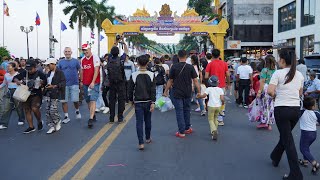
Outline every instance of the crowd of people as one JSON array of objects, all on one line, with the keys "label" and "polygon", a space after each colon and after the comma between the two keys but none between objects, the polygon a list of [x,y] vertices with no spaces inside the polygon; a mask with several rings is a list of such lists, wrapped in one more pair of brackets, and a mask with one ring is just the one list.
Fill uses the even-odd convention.
[{"label": "crowd of people", "polygon": [[[155,104],[161,97],[170,97],[175,109],[178,129],[174,136],[185,139],[187,134],[193,133],[190,117],[192,103],[196,106],[195,110],[201,116],[208,116],[209,127],[212,141],[218,140],[218,126],[224,126],[225,108],[226,110],[225,96],[228,90],[232,95],[232,88],[238,106],[249,109],[249,119],[254,122],[258,122],[257,128],[263,128],[272,130],[272,125],[276,124],[280,134],[280,139],[270,156],[273,166],[277,167],[284,151],[286,151],[290,168],[290,173],[282,178],[287,179],[303,179],[299,164],[307,167],[309,162],[312,166],[312,172],[316,173],[320,168],[319,164],[310,152],[310,146],[316,139],[316,125],[320,120],[320,114],[316,112],[320,90],[320,81],[314,72],[309,72],[309,79],[307,75],[307,69],[302,60],[296,65],[296,60],[292,52],[285,50],[281,50],[278,63],[270,53],[258,63],[250,61],[244,57],[234,66],[220,58],[220,50],[214,49],[201,58],[195,50],[188,53],[184,50],[180,50],[177,55],[165,55],[161,57],[151,57],[147,54],[136,57],[129,57],[127,47],[122,37],[115,41],[110,53],[101,58],[93,54],[89,44],[82,45],[82,51],[84,55],[81,59],[72,58],[72,51],[69,46],[64,49],[65,57],[58,60],[49,57],[41,66],[38,60],[26,60],[22,58],[11,61],[5,58],[0,68],[0,129],[8,128],[13,109],[18,113],[18,125],[23,125],[27,120],[28,128],[23,132],[27,134],[36,131],[33,119],[33,114],[37,121],[37,131],[44,128],[40,110],[43,102],[45,104],[47,134],[51,134],[60,130],[62,123],[68,123],[71,119],[69,115],[68,102],[73,102],[75,119],[81,119],[80,105],[84,99],[88,105],[89,117],[87,122],[88,128],[93,128],[96,121],[96,112],[110,113],[108,123],[124,123],[125,119],[123,114],[127,103],[132,103],[135,109],[138,144],[139,150],[144,150],[144,144],[152,143],[151,132],[151,124],[152,112],[156,109]],[[303,158],[299,160],[291,131],[300,119],[301,134],[300,148]],[[16,91],[29,93],[25,101],[18,101]],[[64,119],[59,115],[60,101],[62,105]],[[124,53],[120,54],[118,43],[123,45]],[[116,117],[116,103],[118,105]]]}]

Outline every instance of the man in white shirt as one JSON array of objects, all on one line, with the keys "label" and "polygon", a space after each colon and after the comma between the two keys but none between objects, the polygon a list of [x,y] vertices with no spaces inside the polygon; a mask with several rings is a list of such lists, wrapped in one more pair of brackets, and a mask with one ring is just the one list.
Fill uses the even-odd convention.
[{"label": "man in white shirt", "polygon": [[[250,87],[252,87],[253,80],[252,73],[253,75],[253,71],[251,67],[247,64],[248,62],[247,58],[246,57],[242,57],[240,61],[241,61],[241,66],[238,67],[237,72],[237,81],[239,85],[239,106],[242,107],[242,102],[244,108],[248,108],[249,97]],[[243,91],[244,93],[244,100],[243,97]]]},{"label": "man in white shirt", "polygon": [[307,84],[308,88],[307,86],[307,89],[305,93],[305,96],[310,96],[314,98],[318,98],[320,93],[320,80],[316,77],[316,73],[315,72],[311,72],[309,76],[310,78],[310,79]]}]

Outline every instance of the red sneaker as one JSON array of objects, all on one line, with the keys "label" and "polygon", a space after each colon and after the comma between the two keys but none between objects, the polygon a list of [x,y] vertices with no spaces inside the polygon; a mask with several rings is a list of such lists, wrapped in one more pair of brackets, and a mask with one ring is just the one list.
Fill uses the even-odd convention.
[{"label": "red sneaker", "polygon": [[189,134],[193,133],[193,129],[191,127],[187,130],[185,130],[185,134]]},{"label": "red sneaker", "polygon": [[257,126],[258,129],[263,128],[268,128],[268,125],[266,124],[261,123],[258,125]]},{"label": "red sneaker", "polygon": [[181,138],[185,138],[185,134],[181,134],[178,132],[176,132],[175,136]]}]

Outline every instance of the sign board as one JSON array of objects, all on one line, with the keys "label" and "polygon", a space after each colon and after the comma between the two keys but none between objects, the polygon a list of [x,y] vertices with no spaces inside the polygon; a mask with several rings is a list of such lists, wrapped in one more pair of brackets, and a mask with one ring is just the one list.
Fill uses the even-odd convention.
[{"label": "sign board", "polygon": [[173,32],[157,32],[157,35],[160,36],[173,36],[176,34]]},{"label": "sign board", "polygon": [[208,32],[194,32],[190,35],[195,36],[208,36]]},{"label": "sign board", "polygon": [[241,41],[239,40],[230,40],[228,41],[227,42],[227,49],[232,50],[241,50]]},{"label": "sign board", "polygon": [[137,32],[124,32],[123,35],[126,36],[137,36],[140,34]]}]

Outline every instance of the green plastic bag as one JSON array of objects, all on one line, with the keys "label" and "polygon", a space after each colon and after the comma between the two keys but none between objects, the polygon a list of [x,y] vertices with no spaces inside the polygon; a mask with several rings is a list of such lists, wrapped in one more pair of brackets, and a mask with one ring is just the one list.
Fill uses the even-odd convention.
[{"label": "green plastic bag", "polygon": [[157,109],[158,107],[159,109],[163,107],[164,106],[166,102],[164,98],[165,97],[159,97],[161,98],[157,99],[155,103]]}]

